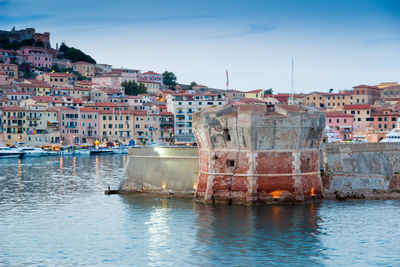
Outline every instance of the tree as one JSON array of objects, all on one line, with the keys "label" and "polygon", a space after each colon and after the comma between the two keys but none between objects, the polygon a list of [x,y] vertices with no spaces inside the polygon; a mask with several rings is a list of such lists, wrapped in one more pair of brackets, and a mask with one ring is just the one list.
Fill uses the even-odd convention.
[{"label": "tree", "polygon": [[134,81],[123,81],[121,84],[122,87],[124,87],[126,96],[127,95],[131,95],[135,96],[141,94],[147,93],[147,89],[145,85],[142,83],[139,84]]},{"label": "tree", "polygon": [[333,93],[334,89],[332,87],[330,90],[329,88],[329,93]]},{"label": "tree", "polygon": [[57,56],[59,59],[59,57],[71,60],[73,62],[84,61],[89,63],[96,64],[96,61],[90,56],[86,54],[80,50],[73,47],[69,47],[64,43],[62,43],[59,49],[59,51],[63,53],[61,56]]},{"label": "tree", "polygon": [[172,72],[165,71],[163,74],[163,83],[166,85],[174,86],[178,83],[176,83],[177,79],[176,75]]},{"label": "tree", "polygon": [[194,81],[192,81],[189,86],[188,90],[190,90],[194,87],[193,86],[199,85]]},{"label": "tree", "polygon": [[272,95],[273,93],[273,89],[271,88],[267,90],[264,90],[264,95]]}]

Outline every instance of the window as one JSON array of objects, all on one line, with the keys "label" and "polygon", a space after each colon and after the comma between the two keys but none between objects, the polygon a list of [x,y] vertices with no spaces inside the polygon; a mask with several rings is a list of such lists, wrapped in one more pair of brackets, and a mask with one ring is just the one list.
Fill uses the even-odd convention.
[{"label": "window", "polygon": [[233,160],[227,160],[227,167],[234,167],[235,165],[235,161]]},{"label": "window", "polygon": [[223,129],[223,135],[224,141],[231,141],[231,137],[230,134],[229,129]]}]

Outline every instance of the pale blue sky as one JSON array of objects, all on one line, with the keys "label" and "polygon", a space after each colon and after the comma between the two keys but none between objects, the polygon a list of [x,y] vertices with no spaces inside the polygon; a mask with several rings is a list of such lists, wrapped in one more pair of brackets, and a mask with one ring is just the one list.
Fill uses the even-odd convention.
[{"label": "pale blue sky", "polygon": [[261,88],[272,88],[281,92],[290,92],[290,60],[294,58],[295,92],[325,91],[330,88],[345,89],[360,84],[374,84],[384,81],[400,81],[400,1],[372,0],[353,0],[301,1],[287,0],[239,1],[231,0],[211,1],[165,0],[141,1],[102,0],[90,1],[56,1],[42,0],[28,1],[16,0],[8,1],[0,0],[0,29],[35,27],[39,32],[50,31],[52,45],[64,41],[70,46],[75,46],[90,54],[100,63],[109,63],[116,67],[125,67],[162,72],[166,70],[173,71],[178,77],[179,82],[188,83],[193,81],[213,87],[225,88],[225,68],[230,72],[230,88],[245,90]]}]

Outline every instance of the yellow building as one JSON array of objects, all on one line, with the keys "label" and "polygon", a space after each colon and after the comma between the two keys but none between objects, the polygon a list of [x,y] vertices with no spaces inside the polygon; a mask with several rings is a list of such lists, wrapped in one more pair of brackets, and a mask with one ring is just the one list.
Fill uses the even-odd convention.
[{"label": "yellow building", "polygon": [[87,77],[94,77],[95,71],[95,66],[94,64],[82,61],[78,61],[80,62],[75,62],[71,64],[73,70],[81,74],[82,76]]},{"label": "yellow building", "polygon": [[51,95],[53,91],[53,87],[48,84],[45,82],[33,79],[26,79],[21,83],[17,84],[18,91],[23,92],[29,93],[35,96],[42,96]]},{"label": "yellow building", "polygon": [[43,81],[47,83],[53,87],[61,88],[64,87],[72,87],[74,82],[76,81],[76,76],[72,74],[68,73],[58,73],[55,72],[51,73],[44,73],[36,77],[37,80]]},{"label": "yellow building", "polygon": [[118,141],[125,144],[129,142],[129,140],[133,138],[134,130],[134,121],[130,110],[99,110],[99,134],[101,143],[113,142]]},{"label": "yellow building", "polygon": [[262,100],[264,100],[264,90],[262,89],[257,89],[259,90],[254,90],[245,92],[245,97],[248,98]]},{"label": "yellow building", "polygon": [[60,140],[59,123],[57,119],[57,111],[39,107],[28,109],[24,109],[17,106],[11,107],[3,107],[3,141],[5,145],[11,145],[18,142],[25,142],[31,145],[47,145],[59,143]]},{"label": "yellow building", "polygon": [[351,105],[353,97],[352,92],[348,91],[350,92],[345,91],[347,92],[336,93],[332,93],[314,92],[304,96],[303,99],[303,103],[306,105],[321,108],[335,109],[342,110],[345,105]]},{"label": "yellow building", "polygon": [[160,84],[156,82],[144,81],[139,81],[140,84],[144,84],[146,88],[148,93],[158,93],[158,92],[160,89]]}]

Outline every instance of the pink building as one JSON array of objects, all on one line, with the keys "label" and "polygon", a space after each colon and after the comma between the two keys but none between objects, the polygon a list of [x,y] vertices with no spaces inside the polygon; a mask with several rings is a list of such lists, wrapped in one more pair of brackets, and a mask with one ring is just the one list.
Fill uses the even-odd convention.
[{"label": "pink building", "polygon": [[136,81],[137,79],[136,74],[127,73],[116,71],[112,71],[114,72],[108,72],[92,78],[92,83],[95,85],[93,86],[99,88],[97,87],[116,88],[121,88],[121,83],[124,81]]},{"label": "pink building", "polygon": [[75,145],[87,143],[94,144],[94,141],[99,139],[98,132],[98,125],[99,111],[95,109],[91,108],[81,108],[77,109],[69,108],[61,108],[59,113],[61,125],[60,126],[60,133],[63,146],[64,145]]},{"label": "pink building", "polygon": [[51,68],[52,66],[52,55],[48,53],[46,49],[38,47],[32,47],[26,46],[21,48],[20,47],[19,54],[23,62],[31,64],[35,67]]},{"label": "pink building", "polygon": [[8,74],[7,74],[4,72],[0,71],[0,85],[3,85],[10,84],[11,80],[9,78]]},{"label": "pink building", "polygon": [[331,129],[338,134],[338,138],[342,140],[351,140],[353,136],[352,137],[353,127],[353,115],[344,113],[345,112],[339,111],[332,111],[330,112],[326,112],[326,125],[330,127],[330,129]]},{"label": "pink building", "polygon": [[148,71],[148,72],[143,73],[139,75],[138,80],[138,81],[143,82],[156,82],[162,84],[163,80],[162,74],[157,73],[152,71]]}]

